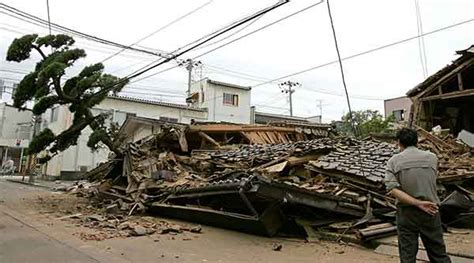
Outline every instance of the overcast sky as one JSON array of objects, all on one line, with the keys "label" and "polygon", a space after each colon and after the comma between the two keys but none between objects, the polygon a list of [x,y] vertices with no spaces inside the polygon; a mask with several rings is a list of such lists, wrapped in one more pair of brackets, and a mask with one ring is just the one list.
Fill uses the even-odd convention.
[{"label": "overcast sky", "polygon": [[[277,2],[276,0],[243,0],[237,1],[215,0],[133,1],[49,0],[52,22],[109,40],[129,45],[152,32],[196,8],[210,2],[198,11],[138,44],[144,47],[168,51],[172,51],[232,22]],[[217,80],[249,86],[333,61],[337,58],[328,15],[326,2],[199,58],[204,68],[193,77],[197,80],[201,76]],[[331,6],[342,58],[417,35],[417,20],[414,0],[357,0],[331,0]],[[420,61],[419,44],[417,39],[348,60],[343,61],[349,93],[354,110],[375,109],[383,112],[383,99],[401,96],[424,79]],[[338,120],[347,110],[338,64],[331,65],[285,79],[299,82],[303,85],[294,93],[294,114],[301,116],[319,115],[318,100],[322,100],[323,121]],[[455,51],[467,48],[474,43],[474,21],[453,28],[429,35],[424,38],[427,58],[428,73],[432,74],[456,58]],[[187,86],[187,71],[181,66],[133,84],[126,90],[128,95],[184,103],[184,96]],[[466,20],[474,18],[474,0],[419,0],[423,31],[427,32]],[[27,33],[48,34],[46,29],[0,14],[0,69],[30,71],[36,61],[21,64],[5,62],[6,49],[13,39]],[[288,99],[280,92],[277,81],[269,84],[257,86],[252,89],[252,103],[260,111],[288,114]],[[258,28],[318,1],[308,0],[292,0],[291,2],[267,14],[237,34],[218,44],[193,51],[183,56],[183,59],[194,57],[220,44]],[[127,51],[105,62],[106,70],[120,76],[125,76],[157,58],[149,55]],[[78,46],[86,50],[88,57],[80,62],[78,66],[99,62],[119,49],[87,40],[76,38]],[[6,4],[43,18],[47,18],[46,1],[16,0],[4,0]],[[20,79],[22,74],[0,71],[0,78]],[[153,73],[177,65],[174,61],[149,72]]]}]

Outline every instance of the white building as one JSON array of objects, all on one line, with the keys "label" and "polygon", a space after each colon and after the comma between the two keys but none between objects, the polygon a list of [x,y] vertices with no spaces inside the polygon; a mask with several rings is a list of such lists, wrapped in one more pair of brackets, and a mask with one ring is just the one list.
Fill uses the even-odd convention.
[{"label": "white building", "polygon": [[193,83],[191,87],[191,93],[188,100],[193,106],[200,108],[207,108],[208,116],[208,121],[220,121],[236,123],[249,124],[251,121],[251,112],[250,99],[251,88],[212,80],[206,78],[198,82]]},{"label": "white building", "polygon": [[[111,121],[115,122],[122,126],[128,116],[135,116],[167,121],[185,123],[190,123],[192,119],[199,121],[207,121],[207,110],[185,105],[154,101],[123,96],[112,96],[107,98],[93,109],[94,114],[98,114],[103,112],[107,112],[111,114]],[[91,132],[91,128],[86,128],[82,133],[78,140],[78,144],[69,148],[52,159],[43,167],[43,173],[50,176],[61,176],[66,177],[81,174],[94,168],[101,162],[107,160],[109,151],[106,149],[100,149],[94,152],[86,145]],[[67,106],[59,106],[47,111],[43,116],[43,122],[42,129],[47,127],[57,134],[66,129],[72,124],[73,116],[69,111]]]},{"label": "white building", "polygon": [[21,161],[24,154],[24,149],[28,146],[30,139],[32,127],[32,112],[29,110],[20,111],[4,102],[0,104],[0,164],[11,158],[14,162],[16,167],[18,168],[22,165]]},{"label": "white building", "polygon": [[407,121],[410,114],[411,107],[412,105],[412,101],[407,96],[404,96],[400,97],[389,99],[384,100],[384,108],[385,118],[392,116],[390,115],[394,115],[396,121],[400,122],[401,121]]}]

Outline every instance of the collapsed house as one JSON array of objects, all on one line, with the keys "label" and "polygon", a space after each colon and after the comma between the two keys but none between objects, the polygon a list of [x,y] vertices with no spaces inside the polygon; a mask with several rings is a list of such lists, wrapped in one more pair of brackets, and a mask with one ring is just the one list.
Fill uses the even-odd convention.
[{"label": "collapsed house", "polygon": [[[162,123],[150,135],[124,145],[122,158],[112,159],[88,173],[89,180],[100,182],[96,192],[101,197],[119,200],[121,207],[131,213],[145,211],[164,216],[256,234],[270,236],[278,234],[301,234],[310,237],[364,241],[395,233],[395,200],[385,194],[383,181],[385,166],[389,158],[398,151],[395,145],[368,138],[363,140],[333,135],[329,126],[263,125],[206,124],[186,125]],[[429,149],[440,155],[440,194],[448,205],[441,208],[446,211],[445,223],[458,222],[473,216],[472,203],[468,192],[462,185],[471,182],[474,172],[470,149],[454,140],[444,141],[420,128],[420,145],[425,149]]]},{"label": "collapsed house", "polygon": [[455,60],[450,64],[440,70],[412,89],[407,92],[407,96],[412,100],[413,104],[409,120],[410,124],[415,124],[426,130],[430,130],[439,124],[442,128],[449,129],[450,133],[456,136],[463,130],[474,133],[474,112],[471,107],[474,102],[474,46],[469,47],[471,48],[455,52],[461,56]]}]

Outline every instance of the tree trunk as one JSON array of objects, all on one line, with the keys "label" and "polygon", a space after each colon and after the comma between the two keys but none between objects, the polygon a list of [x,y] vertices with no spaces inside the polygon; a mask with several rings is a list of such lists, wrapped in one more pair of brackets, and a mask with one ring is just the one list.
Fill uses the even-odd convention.
[{"label": "tree trunk", "polygon": [[[122,153],[110,138],[106,137],[108,138],[102,138],[101,140],[109,149],[111,151],[115,153],[117,157],[123,156],[122,155]],[[95,131],[99,129],[103,129],[94,121],[94,117],[91,111],[90,110],[86,110],[86,118],[90,120],[89,122],[90,124],[89,125],[93,131]]]}]

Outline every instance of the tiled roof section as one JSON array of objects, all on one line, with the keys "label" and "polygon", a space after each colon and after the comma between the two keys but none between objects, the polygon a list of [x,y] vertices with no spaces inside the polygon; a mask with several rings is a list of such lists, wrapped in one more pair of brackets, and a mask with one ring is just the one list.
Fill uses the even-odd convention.
[{"label": "tiled roof section", "polygon": [[140,98],[126,96],[120,95],[111,95],[107,97],[110,99],[114,99],[118,100],[135,102],[140,103],[155,105],[180,109],[190,110],[193,111],[206,112],[207,110],[205,109],[193,107],[184,104],[180,104],[165,102],[151,100]]}]

